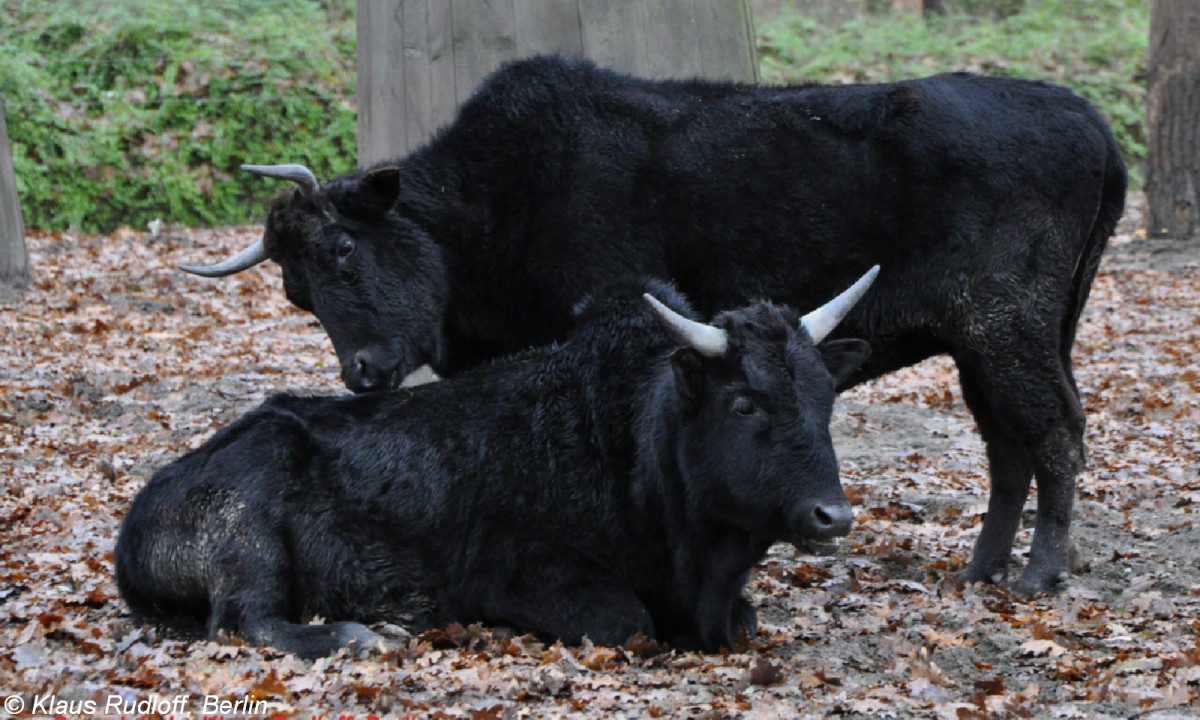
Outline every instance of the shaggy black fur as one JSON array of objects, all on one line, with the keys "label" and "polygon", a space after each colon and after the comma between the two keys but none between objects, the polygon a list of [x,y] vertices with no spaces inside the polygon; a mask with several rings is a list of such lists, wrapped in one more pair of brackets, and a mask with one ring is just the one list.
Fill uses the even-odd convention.
[{"label": "shaggy black fur", "polygon": [[[762,302],[719,316],[714,324],[729,329],[729,352],[716,359],[673,345],[639,296],[646,289],[684,314],[693,314],[673,288],[658,282],[614,287],[579,308],[578,328],[564,344],[538,348],[438,383],[410,389],[336,398],[275,397],[159,472],[134,500],[114,552],[118,587],[135,614],[152,621],[238,631],[253,642],[315,657],[351,642],[368,644],[378,638],[361,623],[387,620],[419,630],[455,621],[503,624],[567,641],[623,642],[634,633],[704,650],[732,647],[742,629],[755,629],[755,612],[741,593],[750,571],[774,540],[803,546],[849,532],[851,513],[841,487],[828,428],[837,383],[862,364],[868,348],[861,340],[836,340],[815,347],[792,313]],[[337,622],[326,625],[299,624],[313,613]]]},{"label": "shaggy black fur", "polygon": [[874,354],[847,386],[939,354],[951,354],[960,369],[964,394],[988,445],[994,490],[967,580],[1002,579],[1032,476],[1039,486],[1036,534],[1020,590],[1049,590],[1067,572],[1075,477],[1085,461],[1084,420],[1069,358],[1076,326],[1108,237],[1122,212],[1127,176],[1112,134],[1091,106],[1068,90],[1037,82],[956,74],[891,84],[856,86],[755,87],[722,83],[638,80],[573,60],[542,57],[515,62],[492,74],[449,126],[413,155],[330,181],[316,206],[292,190],[275,201],[268,220],[265,245],[282,270],[288,297],[316,314],[332,338],[348,386],[359,392],[391,385],[424,361],[446,376],[493,357],[564,337],[574,302],[603,283],[641,273],[671,279],[704,316],[762,297],[799,307],[816,306],[876,263],[884,269],[869,298],[845,322],[841,334],[868,339]]}]

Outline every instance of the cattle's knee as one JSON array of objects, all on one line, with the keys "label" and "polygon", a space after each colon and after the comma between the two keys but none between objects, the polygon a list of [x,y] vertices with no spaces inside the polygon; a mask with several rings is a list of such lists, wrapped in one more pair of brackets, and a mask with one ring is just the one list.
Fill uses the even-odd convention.
[{"label": "cattle's knee", "polygon": [[1034,447],[1034,455],[1038,480],[1040,484],[1044,484],[1062,480],[1072,481],[1086,465],[1086,447],[1081,433],[1072,428],[1060,426],[1053,429],[1039,438]]}]

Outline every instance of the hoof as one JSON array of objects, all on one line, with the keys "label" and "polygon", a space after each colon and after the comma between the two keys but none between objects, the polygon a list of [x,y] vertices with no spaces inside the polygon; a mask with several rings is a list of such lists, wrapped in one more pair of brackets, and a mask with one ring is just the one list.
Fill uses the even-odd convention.
[{"label": "hoof", "polygon": [[376,653],[385,653],[403,648],[403,643],[375,632],[358,623],[347,622],[336,623],[331,626],[335,628],[337,642],[351,654],[360,657]]},{"label": "hoof", "polygon": [[1013,592],[1024,598],[1029,599],[1039,595],[1051,595],[1059,593],[1066,587],[1069,574],[1065,569],[1057,570],[1040,570],[1032,567],[1026,569],[1012,587]]},{"label": "hoof", "polygon": [[980,583],[989,584],[1001,584],[1007,579],[1008,573],[1006,566],[995,568],[981,568],[972,563],[967,569],[957,574],[958,579],[962,582],[968,584]]},{"label": "hoof", "polygon": [[386,638],[405,641],[411,639],[412,635],[407,629],[398,625],[391,623],[385,623],[377,629],[378,633]]}]

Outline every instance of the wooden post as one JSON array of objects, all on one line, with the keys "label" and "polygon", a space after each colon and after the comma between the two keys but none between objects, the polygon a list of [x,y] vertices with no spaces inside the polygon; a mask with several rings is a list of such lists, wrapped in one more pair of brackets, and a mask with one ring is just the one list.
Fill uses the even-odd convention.
[{"label": "wooden post", "polygon": [[437,128],[451,121],[457,108],[496,67],[508,60],[540,53],[587,57],[606,67],[644,77],[702,77],[757,82],[758,73],[751,16],[745,0],[357,0],[358,145],[360,166],[402,156],[424,144]]},{"label": "wooden post", "polygon": [[0,97],[0,295],[10,295],[29,287],[30,274],[21,213],[7,131],[3,99]]}]

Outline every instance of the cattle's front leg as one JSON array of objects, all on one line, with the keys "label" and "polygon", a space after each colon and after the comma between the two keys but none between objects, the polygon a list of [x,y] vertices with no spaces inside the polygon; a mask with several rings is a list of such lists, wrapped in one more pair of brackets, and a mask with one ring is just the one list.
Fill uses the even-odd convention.
[{"label": "cattle's front leg", "polygon": [[567,644],[578,644],[585,636],[598,645],[620,645],[638,633],[650,639],[656,638],[653,622],[647,609],[629,587],[608,578],[578,578],[550,581],[540,588],[529,586],[529,592],[508,593],[484,611],[483,616],[499,624],[509,624],[526,631],[560,639]]},{"label": "cattle's front leg", "polygon": [[684,649],[695,649],[707,652],[717,652],[724,648],[734,651],[744,631],[747,638],[753,636],[757,629],[757,613],[740,592],[731,594],[711,592],[703,595],[696,604],[691,621],[692,632],[672,639],[673,643]]},{"label": "cattle's front leg", "polygon": [[757,612],[748,600],[743,596],[739,595],[734,603],[732,617],[732,628],[735,636],[744,632],[747,639],[754,637],[757,631]]}]

